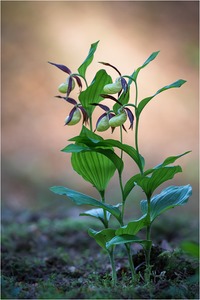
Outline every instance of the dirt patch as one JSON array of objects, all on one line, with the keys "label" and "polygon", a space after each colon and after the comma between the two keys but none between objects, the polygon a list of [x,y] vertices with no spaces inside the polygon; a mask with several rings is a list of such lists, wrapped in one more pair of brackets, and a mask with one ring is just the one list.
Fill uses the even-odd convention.
[{"label": "dirt patch", "polygon": [[[162,222],[157,230],[155,226],[154,236],[157,234],[152,251],[151,258],[152,269],[151,284],[147,287],[144,282],[144,251],[136,244],[132,245],[133,260],[137,271],[138,283],[133,286],[124,248],[120,245],[115,249],[118,281],[117,287],[113,288],[111,284],[111,267],[106,253],[88,236],[87,231],[89,227],[95,228],[95,224],[82,218],[73,220],[61,214],[15,212],[6,210],[4,215],[2,225],[2,299],[80,299],[180,299],[198,299],[198,261],[193,257],[189,257],[178,248],[174,246],[181,236],[174,236],[174,232],[169,232],[166,236],[175,238],[167,241],[162,239]],[[189,233],[188,224],[181,233],[183,239],[187,238],[184,233],[190,234],[190,238],[195,239],[195,233],[192,225]],[[181,225],[183,230],[183,224],[176,220]],[[171,225],[168,230],[175,227]]]}]

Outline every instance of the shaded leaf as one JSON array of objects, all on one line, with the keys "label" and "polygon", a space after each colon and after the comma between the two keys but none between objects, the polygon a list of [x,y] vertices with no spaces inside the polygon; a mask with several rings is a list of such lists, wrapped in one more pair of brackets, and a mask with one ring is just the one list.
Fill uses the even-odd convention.
[{"label": "shaded leaf", "polygon": [[134,235],[129,235],[125,234],[125,235],[116,236],[112,238],[109,242],[106,243],[106,247],[109,248],[111,246],[122,244],[133,243],[137,243],[145,245],[148,241],[147,240],[143,240],[140,238]]},{"label": "shaded leaf", "polygon": [[[192,188],[189,184],[184,186],[172,186],[168,187],[161,192],[161,193],[156,195],[151,199],[150,204],[150,210],[151,222],[153,222],[155,218],[165,211],[175,207],[176,206],[180,206],[184,205],[192,194]],[[141,203],[141,209],[144,214],[146,214],[148,208],[147,204],[147,200],[142,200]]]},{"label": "shaded leaf", "polygon": [[91,45],[88,55],[84,61],[78,69],[79,74],[84,77],[85,77],[85,73],[87,69],[87,68],[91,63],[93,59],[95,51],[96,51],[99,41],[96,42],[92,44]]},{"label": "shaded leaf", "polygon": [[103,249],[108,250],[108,247],[106,247],[107,242],[109,242],[115,235],[115,229],[111,229],[111,228],[104,229],[100,231],[96,231],[90,228],[88,231],[88,234],[95,239],[95,240]]},{"label": "shaded leaf", "polygon": [[120,219],[121,215],[121,213],[119,209],[117,207],[103,203],[89,196],[70,189],[60,186],[55,186],[50,188],[50,190],[56,194],[60,195],[64,195],[66,196],[74,202],[75,204],[80,205],[88,205],[104,209],[109,212],[115,217],[118,219]]}]

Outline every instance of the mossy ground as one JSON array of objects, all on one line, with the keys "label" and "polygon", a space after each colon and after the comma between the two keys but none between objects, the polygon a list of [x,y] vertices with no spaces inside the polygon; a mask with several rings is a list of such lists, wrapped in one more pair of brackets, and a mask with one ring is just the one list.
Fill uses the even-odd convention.
[{"label": "mossy ground", "polygon": [[2,222],[2,292],[1,299],[199,299],[198,290],[198,260],[182,252],[178,247],[182,239],[196,240],[197,234],[197,228],[194,224],[189,227],[184,221],[170,221],[165,218],[154,227],[152,234],[154,241],[151,258],[152,268],[151,284],[147,286],[144,282],[144,253],[136,244],[132,247],[134,263],[137,271],[138,281],[137,285],[132,284],[125,251],[122,246],[116,247],[116,264],[118,280],[117,286],[113,288],[111,284],[111,268],[108,257],[87,233],[89,227],[95,228],[94,222],[82,218],[74,220],[67,218],[63,214],[33,213],[22,212],[18,213],[6,210]]}]

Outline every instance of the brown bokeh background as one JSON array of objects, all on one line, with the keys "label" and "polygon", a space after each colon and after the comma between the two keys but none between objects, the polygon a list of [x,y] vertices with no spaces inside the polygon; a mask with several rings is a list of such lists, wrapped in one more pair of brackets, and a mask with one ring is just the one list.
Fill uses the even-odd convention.
[{"label": "brown bokeh background", "polygon": [[[87,55],[92,42],[100,41],[93,63],[87,70],[88,81],[92,80],[97,70],[101,67],[97,61],[105,61],[115,65],[124,74],[130,74],[145,61],[152,52],[160,50],[159,57],[140,72],[138,80],[140,100],[155,93],[158,89],[179,79],[184,79],[188,82],[179,89],[172,89],[157,96],[145,109],[140,124],[140,147],[148,168],[163,161],[167,156],[179,154],[192,149],[192,153],[180,159],[179,163],[183,166],[183,173],[178,175],[170,184],[193,184],[193,195],[188,205],[179,211],[184,214],[198,214],[198,208],[198,82],[198,20],[199,14],[198,2],[192,1],[145,1],[141,2],[121,1],[98,2],[92,1],[30,2],[22,1],[2,2],[2,160],[2,193],[3,203],[17,209],[36,209],[63,204],[60,198],[50,192],[48,188],[53,185],[63,185],[97,197],[96,191],[73,171],[70,164],[70,156],[58,151],[67,145],[69,138],[79,133],[81,125],[70,127],[62,126],[71,106],[53,97],[58,94],[57,89],[58,85],[65,80],[65,74],[47,63],[51,61],[64,64],[75,72]],[[115,176],[108,187],[107,195],[111,202],[120,202],[117,176]],[[124,181],[136,172],[134,165],[126,157]],[[133,132],[129,131],[124,137],[124,142],[133,144]],[[110,69],[106,69],[115,80],[116,74]],[[102,133],[102,137],[112,137],[110,132]],[[115,139],[120,135],[116,129]],[[73,93],[77,98],[78,88]],[[129,203],[132,208],[132,194]],[[137,190],[139,199],[142,194]],[[97,108],[95,115],[100,113]],[[132,93],[134,100],[134,87]]]}]

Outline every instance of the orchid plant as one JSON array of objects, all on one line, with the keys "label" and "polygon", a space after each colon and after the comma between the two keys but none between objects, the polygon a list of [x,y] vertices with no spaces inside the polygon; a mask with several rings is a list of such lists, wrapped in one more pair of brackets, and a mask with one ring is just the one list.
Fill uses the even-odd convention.
[{"label": "orchid plant", "polygon": [[[181,87],[186,81],[181,79],[163,87],[153,94],[139,101],[138,96],[138,86],[137,81],[140,71],[156,58],[160,51],[153,52],[144,63],[129,75],[124,75],[114,66],[109,63],[99,62],[106,69],[100,69],[89,84],[86,77],[86,70],[91,63],[98,45],[99,41],[92,44],[87,57],[78,69],[78,72],[74,73],[64,65],[48,62],[67,74],[67,79],[57,88],[62,95],[55,96],[69,103],[74,106],[65,120],[65,126],[75,125],[82,120],[82,129],[78,135],[69,139],[70,143],[61,151],[71,154],[71,163],[74,170],[87,181],[95,187],[99,194],[100,200],[65,187],[59,186],[50,187],[50,190],[57,194],[66,196],[77,205],[85,205],[93,207],[79,215],[97,218],[102,224],[98,231],[90,228],[87,233],[108,253],[112,268],[112,282],[114,286],[117,281],[114,254],[115,247],[123,243],[126,249],[133,282],[136,282],[137,277],[131,253],[131,244],[138,243],[142,245],[145,253],[146,261],[145,282],[149,284],[151,276],[151,263],[150,258],[152,245],[151,232],[152,224],[159,215],[172,208],[184,205],[191,195],[192,189],[191,185],[179,186],[170,186],[155,194],[157,188],[167,181],[173,178],[178,173],[183,171],[179,165],[174,165],[175,161],[191,151],[188,151],[178,155],[168,157],[161,163],[149,169],[145,169],[145,160],[140,151],[138,130],[140,117],[145,107],[155,96],[169,89]],[[124,215],[127,197],[134,197],[134,188],[138,185],[144,193],[145,198],[140,201],[141,213],[140,218],[126,222]],[[118,175],[121,198],[120,202],[112,206],[106,196],[107,186],[116,171]],[[127,182],[123,182],[124,163],[123,158],[124,153],[132,159],[138,170],[134,169],[131,177]],[[119,139],[104,139],[99,133],[110,129],[112,134],[115,128],[119,128]],[[123,143],[123,133],[128,131],[124,125],[129,122],[128,129],[133,131],[133,145]],[[93,113],[96,107],[102,108],[102,113],[96,121],[96,126],[93,130]],[[110,67],[118,73],[114,82],[107,71]],[[71,97],[71,93],[76,86],[79,88],[78,100]],[[130,102],[131,88],[133,84],[135,92],[135,102]],[[112,228],[110,221],[111,217],[117,220],[118,228]],[[141,229],[146,229],[146,239],[140,237]],[[110,107],[103,104],[104,99],[110,99]]]}]

